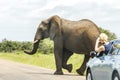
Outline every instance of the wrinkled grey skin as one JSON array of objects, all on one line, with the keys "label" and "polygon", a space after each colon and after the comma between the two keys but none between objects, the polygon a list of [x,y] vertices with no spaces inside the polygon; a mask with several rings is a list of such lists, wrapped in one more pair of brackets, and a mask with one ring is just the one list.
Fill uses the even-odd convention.
[{"label": "wrinkled grey skin", "polygon": [[54,53],[56,65],[56,70],[54,74],[62,75],[63,73],[62,68],[67,69],[70,73],[72,70],[72,64],[67,64],[67,62],[70,56],[74,53],[83,54],[85,55],[83,63],[80,68],[76,70],[78,74],[83,75],[84,72],[86,68],[86,64],[88,61],[90,57],[90,51],[93,51],[94,49],[96,39],[99,35],[99,30],[97,26],[92,21],[85,19],[83,19],[79,21],[72,21],[61,18],[59,16],[55,15],[56,16],[53,16],[48,19],[41,22],[38,27],[37,30],[34,40],[35,41],[33,46],[33,50],[31,52],[27,51],[23,51],[26,53],[31,55],[35,53],[37,51],[40,40],[42,40],[46,38],[50,37],[50,39],[54,41]]}]

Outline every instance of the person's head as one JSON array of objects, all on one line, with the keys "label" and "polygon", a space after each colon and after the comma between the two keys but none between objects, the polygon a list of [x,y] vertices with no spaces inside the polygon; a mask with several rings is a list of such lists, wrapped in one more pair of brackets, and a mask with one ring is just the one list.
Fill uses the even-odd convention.
[{"label": "person's head", "polygon": [[104,44],[108,41],[108,37],[105,33],[101,33],[99,37],[100,38],[100,42]]}]

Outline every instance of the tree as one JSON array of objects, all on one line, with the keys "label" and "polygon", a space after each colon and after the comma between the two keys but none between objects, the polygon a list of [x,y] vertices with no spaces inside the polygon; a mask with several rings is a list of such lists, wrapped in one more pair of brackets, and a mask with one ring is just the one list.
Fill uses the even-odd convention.
[{"label": "tree", "polygon": [[116,34],[108,30],[104,29],[100,27],[99,28],[101,33],[106,33],[108,36],[108,40],[112,40],[117,38]]}]

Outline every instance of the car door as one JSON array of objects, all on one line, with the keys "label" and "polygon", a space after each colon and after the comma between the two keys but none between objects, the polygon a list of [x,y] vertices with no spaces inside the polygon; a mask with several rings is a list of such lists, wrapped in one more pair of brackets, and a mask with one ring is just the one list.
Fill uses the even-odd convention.
[{"label": "car door", "polygon": [[102,80],[100,79],[104,80],[108,80],[109,76],[108,78],[108,74],[111,69],[109,66],[111,66],[111,62],[109,60],[111,57],[109,55],[106,55],[96,58],[96,62],[95,60],[94,65],[92,68],[93,74],[94,79],[97,80]]},{"label": "car door", "polygon": [[108,80],[109,78],[110,72],[112,72],[112,64],[113,66],[112,60],[113,60],[111,56],[113,55],[106,55],[105,57],[104,55],[104,59],[105,60],[101,61],[101,66],[100,67],[101,69],[100,74],[103,79],[101,80]]},{"label": "car door", "polygon": [[111,53],[105,56],[104,55],[104,60],[101,59],[101,63],[100,70],[101,68],[100,74],[103,79],[104,80],[109,80],[111,78],[111,74],[113,70],[114,69],[112,69],[115,64],[115,59],[116,61],[115,57],[117,53],[118,55],[119,49],[117,49],[115,48]]},{"label": "car door", "polygon": [[[102,76],[103,78],[104,73],[102,73],[103,71],[102,65],[105,59],[105,57],[103,56],[99,57],[97,57],[95,63],[94,61],[94,66],[92,67],[93,75],[94,79],[97,80],[101,80]],[[102,78],[102,80],[103,80],[103,79]]]}]

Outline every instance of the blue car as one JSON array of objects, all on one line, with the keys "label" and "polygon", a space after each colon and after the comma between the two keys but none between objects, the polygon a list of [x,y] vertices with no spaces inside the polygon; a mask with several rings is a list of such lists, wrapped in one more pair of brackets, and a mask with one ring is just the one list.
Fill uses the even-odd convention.
[{"label": "blue car", "polygon": [[94,55],[96,56],[87,63],[86,76],[86,80],[120,80],[120,39],[116,39],[110,42],[114,43],[112,44],[112,48],[111,49],[107,55],[103,54],[102,56],[98,56],[95,52]]}]

